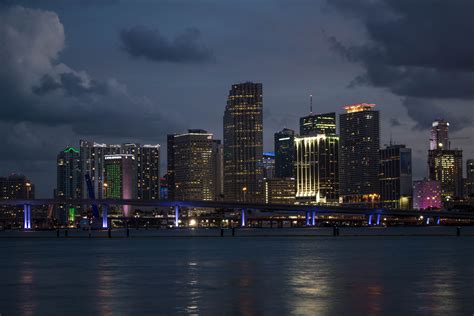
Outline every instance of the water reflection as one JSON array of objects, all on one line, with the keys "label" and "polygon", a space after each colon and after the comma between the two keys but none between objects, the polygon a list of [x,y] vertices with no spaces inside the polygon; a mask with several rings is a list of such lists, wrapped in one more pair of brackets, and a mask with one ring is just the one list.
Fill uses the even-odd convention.
[{"label": "water reflection", "polygon": [[21,302],[19,307],[22,315],[28,316],[36,314],[37,310],[36,300],[35,293],[35,286],[36,276],[32,261],[21,261],[19,265],[19,285]]}]

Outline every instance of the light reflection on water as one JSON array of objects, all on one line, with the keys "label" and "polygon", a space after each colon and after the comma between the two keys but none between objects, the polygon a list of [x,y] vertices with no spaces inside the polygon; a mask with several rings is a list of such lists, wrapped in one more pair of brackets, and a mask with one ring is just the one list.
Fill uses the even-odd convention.
[{"label": "light reflection on water", "polygon": [[23,239],[1,240],[0,252],[9,256],[0,262],[1,279],[0,290],[0,313],[5,315],[70,314],[104,315],[127,314],[178,314],[197,315],[220,314],[241,315],[282,314],[305,315],[391,315],[411,314],[444,315],[469,314],[474,313],[474,245],[472,238],[439,237],[404,237],[284,238],[179,238],[100,240],[74,239],[55,239],[35,240]]}]

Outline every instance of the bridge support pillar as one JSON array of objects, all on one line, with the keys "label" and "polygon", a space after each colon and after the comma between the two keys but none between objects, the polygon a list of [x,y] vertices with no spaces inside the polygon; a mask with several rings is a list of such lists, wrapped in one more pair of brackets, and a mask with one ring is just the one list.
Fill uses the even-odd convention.
[{"label": "bridge support pillar", "polygon": [[306,211],[306,226],[310,226],[310,212],[308,211]]},{"label": "bridge support pillar", "polygon": [[31,205],[29,204],[24,204],[24,230],[31,229]]},{"label": "bridge support pillar", "polygon": [[373,216],[371,213],[368,217],[368,226],[372,226],[372,220]]},{"label": "bridge support pillar", "polygon": [[241,209],[241,227],[245,227],[246,225],[246,218],[245,209]]},{"label": "bridge support pillar", "polygon": [[174,224],[177,229],[179,226],[179,207],[177,204],[175,207],[175,222]]},{"label": "bridge support pillar", "polygon": [[107,229],[108,227],[108,205],[104,204],[102,206],[102,227],[103,229]]},{"label": "bridge support pillar", "polygon": [[436,225],[440,225],[440,217],[437,217],[436,224]]},{"label": "bridge support pillar", "polygon": [[316,211],[312,211],[311,221],[311,225],[314,226],[316,226]]},{"label": "bridge support pillar", "polygon": [[377,214],[376,225],[380,225],[381,214]]},{"label": "bridge support pillar", "polygon": [[426,225],[429,225],[430,223],[430,218],[431,217],[427,216],[425,222]]}]

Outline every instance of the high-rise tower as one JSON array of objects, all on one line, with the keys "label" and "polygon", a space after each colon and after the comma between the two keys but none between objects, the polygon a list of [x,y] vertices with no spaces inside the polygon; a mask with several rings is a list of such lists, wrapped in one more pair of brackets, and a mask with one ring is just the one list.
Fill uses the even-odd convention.
[{"label": "high-rise tower", "polygon": [[278,132],[274,134],[275,160],[275,176],[279,178],[294,177],[295,144],[294,145],[295,137],[295,132],[290,129],[284,128],[283,130]]},{"label": "high-rise tower", "polygon": [[248,82],[232,85],[229,94],[223,120],[224,126],[224,198],[229,201],[258,202],[263,202],[263,170],[262,166],[263,144],[263,106],[262,83],[257,83]]},{"label": "high-rise tower", "polygon": [[432,123],[432,127],[430,141],[430,150],[443,149],[447,150],[450,149],[449,134],[449,122],[442,119],[436,120]]}]

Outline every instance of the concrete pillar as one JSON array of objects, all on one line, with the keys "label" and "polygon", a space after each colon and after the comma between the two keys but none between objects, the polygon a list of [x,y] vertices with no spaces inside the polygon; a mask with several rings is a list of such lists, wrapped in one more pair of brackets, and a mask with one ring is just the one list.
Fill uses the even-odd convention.
[{"label": "concrete pillar", "polygon": [[381,214],[377,214],[376,226],[377,225],[381,224],[380,223]]},{"label": "concrete pillar", "polygon": [[108,227],[108,205],[104,204],[102,206],[102,227],[103,229],[107,229]]},{"label": "concrete pillar", "polygon": [[426,225],[429,225],[430,223],[430,218],[431,217],[427,216],[425,222]]},{"label": "concrete pillar", "polygon": [[312,215],[311,222],[312,226],[316,226],[316,211],[312,211]]},{"label": "concrete pillar", "polygon": [[245,227],[246,225],[246,218],[245,209],[242,209],[241,212],[241,227]]},{"label": "concrete pillar", "polygon": [[24,229],[31,229],[31,205],[28,204],[24,204]]},{"label": "concrete pillar", "polygon": [[368,226],[371,226],[372,224],[372,219],[373,215],[371,213],[368,217]]},{"label": "concrete pillar", "polygon": [[175,227],[178,228],[179,226],[179,207],[177,204],[175,207]]},{"label": "concrete pillar", "polygon": [[440,225],[440,217],[437,217],[436,224],[436,225]]},{"label": "concrete pillar", "polygon": [[306,211],[306,226],[310,226],[310,212],[308,211]]}]

